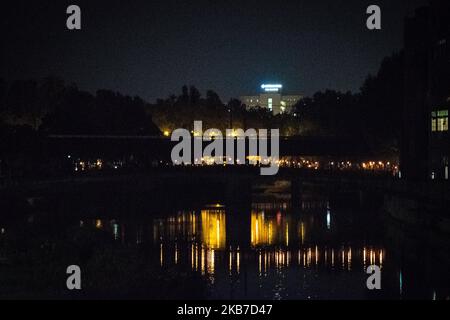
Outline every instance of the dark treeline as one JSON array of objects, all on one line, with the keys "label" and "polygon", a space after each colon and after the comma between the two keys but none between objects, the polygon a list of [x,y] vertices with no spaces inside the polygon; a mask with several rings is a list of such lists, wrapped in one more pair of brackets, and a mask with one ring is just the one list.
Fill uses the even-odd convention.
[{"label": "dark treeline", "polygon": [[403,52],[392,55],[383,59],[380,69],[376,75],[369,75],[364,82],[359,93],[342,93],[331,90],[317,93],[300,101],[296,108],[300,121],[305,123],[305,134],[312,135],[349,136],[360,135],[371,148],[374,153],[381,155],[398,155],[401,130],[402,115],[404,96],[404,73]]},{"label": "dark treeline", "polygon": [[127,96],[108,90],[98,90],[95,95],[78,89],[75,85],[65,85],[62,80],[49,76],[41,81],[29,80],[15,81],[9,87],[2,81],[2,96],[1,113],[3,122],[15,126],[28,126],[43,133],[56,134],[158,134],[159,130],[154,125],[150,116],[146,111],[146,103],[141,98]]},{"label": "dark treeline", "polygon": [[193,120],[203,120],[204,127],[224,129],[229,128],[279,128],[282,135],[339,136],[345,137],[352,136],[360,136],[371,148],[374,152],[379,154],[394,155],[398,154],[404,94],[403,85],[403,53],[396,53],[382,60],[380,69],[376,75],[369,75],[363,84],[359,93],[343,93],[332,90],[318,92],[311,97],[306,97],[295,106],[293,114],[273,116],[269,111],[261,108],[248,109],[238,100],[232,99],[225,105],[214,91],[207,91],[206,96],[202,97],[199,91],[194,87],[184,86],[180,94],[171,96],[166,99],[159,99],[150,109],[154,121],[162,131],[170,132],[176,128],[192,128]]},{"label": "dark treeline", "polygon": [[404,99],[406,92],[404,92],[404,54],[401,52],[392,55],[384,59],[378,72],[375,76],[369,76],[364,83],[359,94],[358,99],[361,108],[359,115],[361,122],[364,126],[362,132],[366,140],[372,145],[375,150],[379,150],[385,152],[398,154],[401,135],[403,116]]},{"label": "dark treeline", "polygon": [[359,93],[343,93],[331,90],[316,93],[311,97],[306,97],[295,106],[294,113],[274,116],[267,110],[260,108],[247,109],[238,99],[232,99],[226,103],[222,102],[218,94],[209,89],[204,97],[195,86],[183,86],[181,92],[151,104],[138,97],[132,97],[108,90],[99,90],[94,94],[80,90],[74,85],[67,85],[60,79],[51,76],[40,81],[30,80],[23,80],[10,83],[0,80],[0,121],[3,138],[6,128],[11,128],[38,132],[42,134],[104,134],[137,135],[159,135],[170,132],[177,128],[192,129],[194,120],[202,120],[204,128],[216,128],[223,130],[230,128],[279,128],[282,135],[340,136],[361,136],[378,154],[397,154],[403,103],[403,53],[397,53],[384,59],[377,74],[368,76],[363,84]]},{"label": "dark treeline", "polygon": [[151,106],[150,111],[155,122],[163,132],[166,131],[170,132],[178,128],[192,129],[194,120],[201,120],[203,123],[203,128],[216,128],[223,131],[229,128],[242,129],[253,128],[258,129],[267,128],[265,129],[279,128],[282,135],[297,135],[302,134],[302,124],[292,115],[287,114],[274,116],[267,109],[261,108],[255,108],[249,109],[237,99],[232,99],[225,104],[221,100],[218,94],[211,90],[207,91],[204,98],[195,86],[183,86],[181,92],[178,96],[173,95],[165,99],[158,99],[155,104]]}]

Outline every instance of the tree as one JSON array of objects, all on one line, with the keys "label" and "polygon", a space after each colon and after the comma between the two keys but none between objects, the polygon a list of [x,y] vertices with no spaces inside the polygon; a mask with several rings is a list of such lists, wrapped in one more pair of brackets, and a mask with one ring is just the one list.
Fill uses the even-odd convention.
[{"label": "tree", "polygon": [[403,66],[404,56],[403,52],[399,52],[387,57],[383,60],[380,68],[376,76],[369,75],[362,86],[360,100],[361,112],[365,129],[365,135],[367,140],[372,146],[372,148],[391,153],[397,153],[401,130],[402,112],[404,97],[404,71]]},{"label": "tree", "polygon": [[64,93],[65,87],[64,81],[56,77],[50,76],[45,78],[39,83],[38,94],[38,99],[39,107],[43,114],[51,111],[58,107],[61,104]]},{"label": "tree", "polygon": [[180,96],[178,97],[177,102],[178,105],[187,106],[189,103],[189,90],[187,86],[185,84],[182,88],[182,92]]},{"label": "tree", "polygon": [[116,135],[161,135],[160,130],[152,123],[151,115],[147,113],[145,109],[146,105],[145,101],[139,97],[135,97],[125,96],[119,93],[108,90],[98,90],[95,96],[86,92],[80,91],[75,87],[67,88],[62,104],[57,108],[51,112],[44,118],[42,130],[48,133],[69,134],[96,134],[103,135],[107,134]]},{"label": "tree", "polygon": [[314,94],[313,98],[306,98],[299,102],[295,107],[295,112],[300,119],[303,129],[307,134],[319,136],[352,136],[360,133],[361,129],[361,117],[358,112],[357,103],[357,97],[350,92],[344,93],[338,92],[331,90],[327,90],[324,92],[318,92]]},{"label": "tree", "polygon": [[6,90],[7,90],[6,86],[6,82],[2,79],[0,79],[0,121],[4,120],[3,119],[3,115],[6,110],[5,108]]},{"label": "tree", "polygon": [[207,90],[206,95],[206,105],[208,109],[216,109],[220,107],[223,107],[223,104],[219,96],[215,91],[211,90]]},{"label": "tree", "polygon": [[41,129],[44,133],[59,134],[94,134],[94,129],[98,129],[102,126],[96,122],[95,108],[95,101],[94,96],[86,92],[79,91],[76,87],[73,86],[66,89],[61,105],[49,113],[44,117]]},{"label": "tree", "polygon": [[38,128],[40,119],[43,113],[42,106],[39,102],[38,87],[38,83],[33,80],[25,80],[21,81],[15,81],[11,86],[8,91],[6,99],[6,108],[7,112],[24,122],[32,125],[36,129]]},{"label": "tree", "polygon": [[189,93],[189,104],[190,106],[194,106],[198,105],[200,101],[201,95],[198,89],[194,86],[190,86]]}]

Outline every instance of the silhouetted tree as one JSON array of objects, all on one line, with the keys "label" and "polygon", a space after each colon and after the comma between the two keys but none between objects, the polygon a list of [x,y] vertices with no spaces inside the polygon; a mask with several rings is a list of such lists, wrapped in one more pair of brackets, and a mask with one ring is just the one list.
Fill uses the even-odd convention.
[{"label": "silhouetted tree", "polygon": [[39,107],[43,114],[51,111],[58,107],[61,103],[63,98],[65,87],[64,81],[56,77],[49,76],[45,78],[40,82],[38,90]]},{"label": "silhouetted tree", "polygon": [[23,81],[15,81],[11,86],[8,91],[6,99],[6,106],[7,112],[17,118],[22,118],[21,120],[28,122],[36,129],[39,125],[39,120],[43,113],[42,106],[39,102],[38,89],[38,85],[36,81],[32,80],[25,80]]},{"label": "silhouetted tree", "polygon": [[96,96],[86,92],[80,91],[77,88],[73,87],[67,90],[62,103],[60,107],[51,112],[44,118],[42,130],[49,133],[68,134],[102,134],[125,135],[159,135],[160,131],[153,123],[151,117],[145,110],[145,103],[141,98],[137,97],[124,96],[119,93],[107,90],[101,90],[97,91]]},{"label": "silhouetted tree", "polygon": [[192,106],[196,106],[198,105],[200,101],[201,95],[197,88],[194,86],[190,86],[189,91],[189,105]]},{"label": "silhouetted tree", "polygon": [[206,93],[206,105],[209,109],[213,109],[222,108],[223,106],[223,104],[219,96],[216,92],[212,90],[208,90]]},{"label": "silhouetted tree", "polygon": [[2,79],[0,79],[0,118],[2,114],[2,113],[6,111],[5,108],[6,89],[6,82]]},{"label": "silhouetted tree", "polygon": [[180,96],[178,97],[177,104],[180,105],[187,106],[189,103],[189,90],[187,86],[185,84],[182,88],[182,92]]},{"label": "silhouetted tree", "polygon": [[295,107],[295,112],[299,117],[301,122],[304,123],[304,128],[308,134],[313,135],[338,136],[347,136],[359,134],[361,130],[361,116],[359,115],[357,106],[358,98],[350,92],[344,93],[338,92],[331,90],[327,90],[324,92],[318,92],[311,98],[306,98],[299,102]]},{"label": "silhouetted tree", "polygon": [[392,54],[384,59],[376,76],[368,76],[361,89],[360,103],[364,126],[364,134],[374,149],[382,150],[386,152],[398,152],[398,144],[400,137],[400,133],[404,95],[404,91],[403,87],[404,83],[404,57],[403,52]]},{"label": "silhouetted tree", "polygon": [[94,133],[92,128],[99,128],[100,124],[95,125],[96,119],[94,108],[95,104],[95,100],[93,95],[89,93],[80,91],[74,86],[67,88],[64,96],[62,104],[57,108],[45,116],[41,129],[43,132],[55,134],[83,134]]}]

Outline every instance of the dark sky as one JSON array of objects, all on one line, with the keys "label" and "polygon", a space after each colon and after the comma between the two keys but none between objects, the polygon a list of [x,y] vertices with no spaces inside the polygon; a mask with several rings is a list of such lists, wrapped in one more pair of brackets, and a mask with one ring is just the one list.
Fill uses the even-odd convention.
[{"label": "dark sky", "polygon": [[[172,93],[179,93],[183,84],[195,85],[203,92],[207,89],[214,89],[224,99],[258,92],[260,84],[266,82],[282,82],[286,91],[310,94],[326,88],[357,91],[368,73],[375,73],[383,57],[402,47],[403,19],[426,0],[361,0],[233,1],[151,1],[86,1],[65,1],[16,1],[2,8],[4,27],[2,76],[8,80],[20,78],[40,78],[50,74],[61,77],[67,82],[75,82],[80,88],[92,91],[101,88],[116,90],[126,94],[139,95],[151,101],[158,97],[165,97]],[[82,11],[82,31],[70,31],[66,29],[66,9],[69,4],[78,4]],[[366,27],[366,7],[371,4],[378,4],[382,10],[382,31],[369,31]]]}]

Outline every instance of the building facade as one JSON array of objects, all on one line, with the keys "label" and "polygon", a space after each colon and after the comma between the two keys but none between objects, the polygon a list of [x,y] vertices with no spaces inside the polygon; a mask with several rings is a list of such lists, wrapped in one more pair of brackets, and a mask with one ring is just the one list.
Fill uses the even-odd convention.
[{"label": "building facade", "polygon": [[245,104],[248,109],[253,108],[260,107],[266,109],[270,111],[275,115],[287,113],[292,113],[294,105],[304,98],[301,94],[289,95],[282,94],[282,90],[283,86],[279,84],[263,84],[261,87],[262,90],[259,95],[247,96],[241,96],[240,99],[243,104]]},{"label": "building facade", "polygon": [[429,6],[418,9],[414,16],[406,19],[405,28],[405,98],[403,132],[401,150],[401,171],[404,177],[413,180],[425,180],[430,179],[449,180],[449,165],[450,145],[448,120],[450,105],[450,2],[446,0],[431,0]]}]

